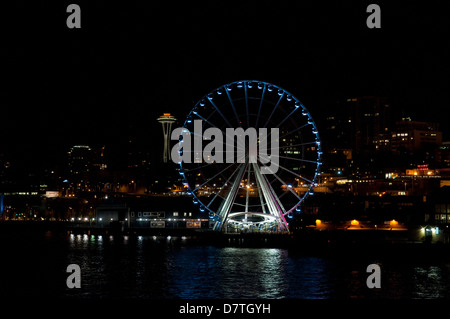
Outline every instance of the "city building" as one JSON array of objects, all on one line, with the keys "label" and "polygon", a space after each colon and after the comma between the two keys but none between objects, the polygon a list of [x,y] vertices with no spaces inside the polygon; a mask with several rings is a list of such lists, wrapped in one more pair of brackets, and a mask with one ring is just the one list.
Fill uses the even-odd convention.
[{"label": "city building", "polygon": [[207,213],[203,213],[198,210],[198,206],[193,203],[191,198],[187,197],[176,197],[172,198],[153,196],[155,197],[137,198],[122,198],[119,200],[107,200],[96,208],[95,222],[97,226],[104,227],[108,227],[112,223],[120,223],[126,228],[172,229],[184,229],[209,228],[209,220]]},{"label": "city building", "polygon": [[74,145],[68,153],[68,177],[67,181],[68,185],[67,191],[74,193],[73,192],[85,191],[89,189],[89,183],[90,173],[92,169],[92,150],[89,146],[85,145]]},{"label": "city building", "polygon": [[414,121],[408,120],[396,121],[395,128],[392,132],[391,141],[391,149],[393,152],[398,154],[408,152],[408,153],[422,151],[436,151],[442,144],[442,132],[438,130],[438,123]]},{"label": "city building", "polygon": [[438,156],[438,160],[440,164],[440,167],[445,168],[450,168],[450,142],[448,141],[444,142],[442,142],[442,144],[439,148]]},{"label": "city building", "polygon": [[349,174],[377,174],[382,166],[385,165],[386,155],[390,153],[390,142],[393,123],[391,108],[387,98],[375,96],[362,96],[358,97],[351,97],[337,101],[335,109],[327,114],[326,118],[322,122],[321,136],[324,148],[324,172],[343,176]]},{"label": "city building", "polygon": [[346,99],[347,108],[350,114],[348,121],[350,125],[350,131],[351,147],[355,152],[366,151],[390,151],[390,132],[392,125],[391,109],[388,101],[385,97],[367,96],[360,97],[350,98]]}]

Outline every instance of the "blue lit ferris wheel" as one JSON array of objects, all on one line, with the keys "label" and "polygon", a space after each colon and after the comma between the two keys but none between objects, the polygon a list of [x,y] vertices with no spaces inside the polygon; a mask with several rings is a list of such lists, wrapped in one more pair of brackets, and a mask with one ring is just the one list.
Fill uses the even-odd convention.
[{"label": "blue lit ferris wheel", "polygon": [[[194,161],[195,153],[191,161],[180,161],[180,172],[186,192],[193,197],[193,202],[198,205],[201,212],[208,212],[210,218],[214,223],[214,230],[232,232],[247,230],[252,231],[289,231],[288,220],[296,213],[301,211],[301,205],[307,197],[313,194],[313,187],[317,184],[322,158],[321,144],[317,127],[306,107],[291,93],[273,84],[261,81],[245,80],[224,85],[203,96],[188,114],[183,126],[187,135],[198,136],[195,125],[201,121],[203,132],[210,128],[218,129],[226,136],[227,128],[242,128],[246,132],[251,128],[258,132],[268,131],[266,135],[259,135],[257,141],[259,147],[265,143],[270,143],[269,152],[260,154],[255,158],[249,155],[249,145],[244,145],[246,154],[240,158],[238,153],[233,154],[234,162],[216,161]],[[188,155],[184,138],[180,136],[177,152],[184,157]],[[277,170],[272,173],[262,173],[268,162],[277,163]],[[215,152],[229,153],[226,144],[223,149]],[[204,137],[200,137],[201,142],[207,142]]]}]

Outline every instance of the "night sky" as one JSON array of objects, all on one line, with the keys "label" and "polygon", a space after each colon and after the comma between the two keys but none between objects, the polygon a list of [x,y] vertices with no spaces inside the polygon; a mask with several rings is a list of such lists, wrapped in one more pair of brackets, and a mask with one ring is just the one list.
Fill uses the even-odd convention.
[{"label": "night sky", "polygon": [[[56,154],[74,144],[124,143],[132,136],[151,145],[155,134],[161,134],[155,118],[163,112],[171,112],[181,119],[186,115],[198,99],[215,88],[229,82],[248,79],[263,80],[281,86],[301,99],[318,123],[336,104],[337,99],[360,95],[381,95],[389,97],[396,112],[410,114],[417,119],[439,121],[445,134],[444,139],[449,139],[450,37],[450,21],[443,2],[394,1],[352,1],[210,1],[206,3],[161,1],[124,1],[120,4],[107,1],[39,1],[17,1],[1,8],[1,74],[0,99],[1,103],[0,154],[21,158],[55,160]],[[368,29],[366,25],[366,7],[372,2],[381,5],[382,29]],[[66,8],[72,2],[81,6],[81,29],[68,29],[66,25]]]}]

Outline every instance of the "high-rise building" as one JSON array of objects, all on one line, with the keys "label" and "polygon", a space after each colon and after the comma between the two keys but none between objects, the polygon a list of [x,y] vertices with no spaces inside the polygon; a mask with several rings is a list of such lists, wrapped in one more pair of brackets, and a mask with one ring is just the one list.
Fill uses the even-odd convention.
[{"label": "high-rise building", "polygon": [[157,121],[162,124],[164,142],[163,157],[163,162],[166,163],[171,159],[170,141],[172,124],[176,121],[176,118],[169,113],[164,113],[162,116],[158,117]]},{"label": "high-rise building", "polygon": [[391,140],[391,148],[394,153],[423,151],[435,151],[442,143],[442,132],[438,130],[438,123],[427,122],[413,121],[409,120],[397,121],[395,129],[392,133]]},{"label": "high-rise building", "polygon": [[441,167],[446,168],[450,167],[450,142],[448,141],[444,142],[442,142],[442,144],[439,148],[439,158],[441,166]]},{"label": "high-rise building", "polygon": [[382,164],[372,165],[377,158],[383,158],[385,154],[390,151],[390,144],[391,132],[393,125],[390,106],[387,99],[383,97],[373,96],[360,96],[337,100],[335,108],[326,114],[322,121],[322,126],[321,135],[326,159],[323,166],[324,170],[338,175],[352,173],[370,172],[374,168]]},{"label": "high-rise building", "polygon": [[386,98],[373,96],[362,96],[349,98],[337,101],[335,109],[327,113],[327,116],[323,120],[323,128],[320,133],[323,137],[325,150],[332,151],[336,149],[350,149],[356,153],[364,151],[386,151],[390,150],[390,132],[394,123],[391,119],[391,115],[390,106]]},{"label": "high-rise building", "polygon": [[389,104],[386,98],[370,96],[365,96],[363,97],[351,98],[347,99],[350,111],[350,117],[349,121],[350,127],[351,146],[353,150],[357,152],[364,151],[390,151],[390,133],[392,125],[391,120],[391,113]]},{"label": "high-rise building", "polygon": [[89,175],[92,168],[92,151],[90,147],[86,145],[74,145],[68,153],[69,157],[68,162],[68,171],[69,181],[71,188],[75,191],[86,191],[89,187]]},{"label": "high-rise building", "polygon": [[338,101],[335,108],[329,111],[326,116],[322,120],[322,128],[320,132],[324,146],[325,151],[331,151],[337,149],[351,149],[351,133],[350,129],[352,121],[350,114],[350,110],[348,102],[344,101]]}]

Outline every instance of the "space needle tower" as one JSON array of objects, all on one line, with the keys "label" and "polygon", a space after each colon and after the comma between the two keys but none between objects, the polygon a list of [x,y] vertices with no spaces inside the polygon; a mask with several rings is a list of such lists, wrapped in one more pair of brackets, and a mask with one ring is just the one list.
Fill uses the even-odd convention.
[{"label": "space needle tower", "polygon": [[170,143],[171,129],[172,125],[177,119],[169,113],[163,113],[163,115],[157,118],[157,121],[162,124],[163,131],[164,145],[163,158],[163,162],[166,163],[170,160],[171,160]]}]

